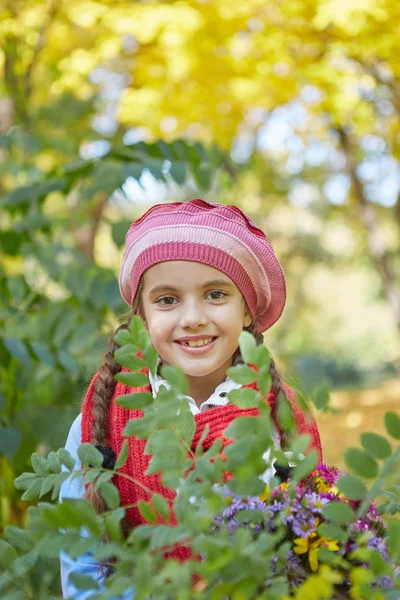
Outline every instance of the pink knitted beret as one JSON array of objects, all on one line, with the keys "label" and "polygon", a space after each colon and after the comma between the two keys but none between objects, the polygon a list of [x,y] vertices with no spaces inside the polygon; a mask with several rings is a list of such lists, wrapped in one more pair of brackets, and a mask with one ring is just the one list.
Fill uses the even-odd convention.
[{"label": "pink knitted beret", "polygon": [[152,207],[141,217],[131,225],[126,235],[126,246],[119,278],[119,285],[122,296],[128,305],[132,305],[142,274],[151,266],[163,261],[182,260],[199,262],[213,267],[226,274],[236,285],[245,299],[254,321],[257,332],[263,332],[273,325],[280,317],[286,301],[286,283],[283,271],[270,243],[263,232],[238,207],[211,203],[198,198],[187,202],[179,202],[159,204]]}]

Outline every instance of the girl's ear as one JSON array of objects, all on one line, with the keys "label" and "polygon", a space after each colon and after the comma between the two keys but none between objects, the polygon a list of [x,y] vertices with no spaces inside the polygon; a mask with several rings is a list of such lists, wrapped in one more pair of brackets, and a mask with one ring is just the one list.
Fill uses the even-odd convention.
[{"label": "girl's ear", "polygon": [[250,314],[246,311],[244,315],[243,324],[244,327],[249,327],[252,323],[252,318]]}]

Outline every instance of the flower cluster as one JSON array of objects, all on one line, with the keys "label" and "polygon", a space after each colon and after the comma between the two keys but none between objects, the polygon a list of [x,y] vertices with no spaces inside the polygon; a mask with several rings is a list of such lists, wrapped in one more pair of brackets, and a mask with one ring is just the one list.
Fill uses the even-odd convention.
[{"label": "flower cluster", "polygon": [[[340,474],[337,469],[321,463],[310,475],[292,490],[289,479],[272,490],[267,486],[264,493],[259,497],[236,497],[231,495],[226,498],[227,506],[218,516],[215,521],[215,529],[226,527],[231,534],[239,527],[246,527],[252,530],[255,537],[264,530],[270,534],[283,532],[283,541],[290,541],[291,547],[280,574],[284,573],[291,588],[298,587],[310,574],[319,570],[319,554],[322,549],[335,554],[336,558],[341,559],[342,586],[351,586],[351,568],[368,566],[367,559],[364,559],[361,550],[375,549],[386,563],[390,559],[385,540],[386,528],[375,504],[371,503],[363,516],[348,524],[345,539],[340,540],[321,534],[320,525],[331,522],[324,515],[324,507],[332,501],[339,501],[347,504],[356,512],[361,502],[347,499],[335,485]],[[374,587],[393,587],[392,578],[385,576],[375,578]],[[275,553],[271,562],[270,569],[271,576],[278,573],[278,557]],[[257,511],[257,519],[251,518],[251,511]]]}]

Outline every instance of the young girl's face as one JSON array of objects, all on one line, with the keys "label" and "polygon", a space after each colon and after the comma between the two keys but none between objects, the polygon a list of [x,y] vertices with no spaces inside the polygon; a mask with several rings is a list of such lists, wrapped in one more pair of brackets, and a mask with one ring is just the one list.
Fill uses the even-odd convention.
[{"label": "young girl's face", "polygon": [[142,304],[144,321],[148,330],[153,346],[165,363],[181,368],[188,377],[206,377],[212,374],[215,377],[217,371],[221,370],[221,382],[225,379],[226,370],[232,363],[232,357],[238,346],[238,339],[243,328],[251,325],[251,319],[240,291],[228,276],[214,268],[200,263],[188,261],[169,261],[155,264],[143,274]]}]

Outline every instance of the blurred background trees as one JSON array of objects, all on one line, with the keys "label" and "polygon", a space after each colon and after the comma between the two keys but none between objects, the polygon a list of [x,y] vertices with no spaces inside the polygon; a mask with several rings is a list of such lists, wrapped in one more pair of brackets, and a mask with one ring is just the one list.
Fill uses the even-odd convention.
[{"label": "blurred background trees", "polygon": [[285,268],[288,281],[288,303],[281,321],[265,336],[288,381],[315,395],[326,384],[334,390],[334,405],[343,410],[341,416],[319,415],[327,461],[341,461],[332,428],[346,436],[383,421],[377,412],[395,408],[399,401],[400,313],[400,180],[398,162],[400,150],[400,61],[397,53],[400,6],[375,0],[356,1],[308,0],[251,0],[241,5],[230,0],[175,2],[0,0],[0,412],[1,526],[25,515],[12,484],[35,449],[45,453],[62,446],[90,377],[99,366],[110,335],[128,309],[119,296],[117,276],[125,233],[130,222],[154,202],[201,198],[240,205],[268,234]]}]

